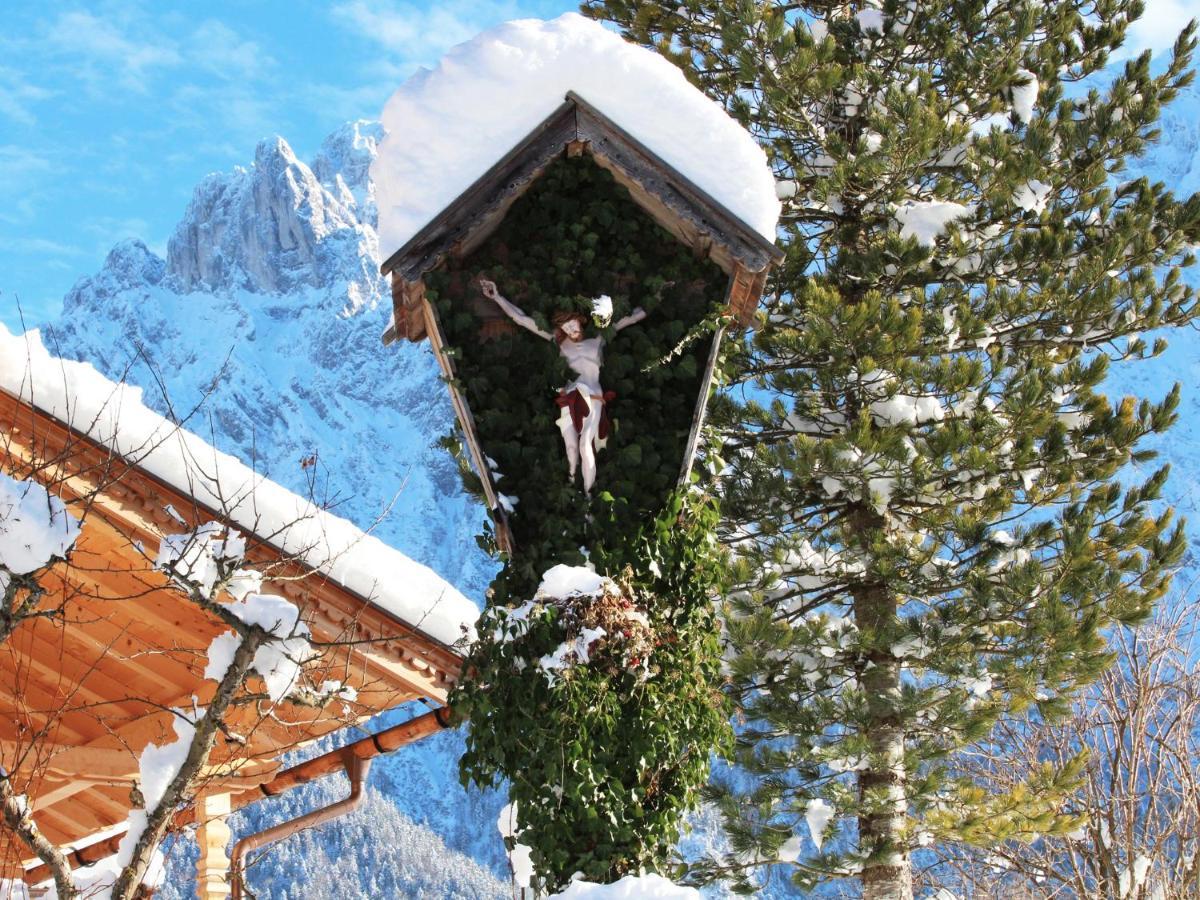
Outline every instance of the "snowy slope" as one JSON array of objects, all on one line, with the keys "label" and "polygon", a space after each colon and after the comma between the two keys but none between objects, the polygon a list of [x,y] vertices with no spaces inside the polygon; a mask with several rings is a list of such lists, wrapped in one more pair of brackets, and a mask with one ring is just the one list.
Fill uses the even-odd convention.
[{"label": "snowy slope", "polygon": [[[1181,384],[1182,395],[1177,426],[1150,445],[1159,451],[1161,458],[1139,467],[1132,475],[1148,475],[1158,464],[1169,463],[1173,468],[1164,493],[1165,499],[1190,521],[1188,532],[1191,548],[1185,570],[1176,578],[1174,595],[1195,600],[1196,592],[1192,585],[1200,575],[1200,332],[1193,328],[1164,333],[1170,345],[1162,357],[1145,363],[1114,367],[1109,379],[1110,396],[1127,395],[1160,399],[1176,381]],[[1124,177],[1144,177],[1162,182],[1182,198],[1200,190],[1200,91],[1195,84],[1183,90],[1175,103],[1165,110],[1160,123],[1161,138],[1143,160],[1132,160]],[[1200,288],[1200,265],[1184,271],[1184,278],[1192,285]]]}]

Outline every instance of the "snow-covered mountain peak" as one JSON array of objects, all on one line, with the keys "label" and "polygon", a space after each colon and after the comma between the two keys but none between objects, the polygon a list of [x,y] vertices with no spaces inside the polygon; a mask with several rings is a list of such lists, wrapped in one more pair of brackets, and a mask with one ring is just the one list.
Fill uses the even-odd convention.
[{"label": "snow-covered mountain peak", "polygon": [[166,274],[166,262],[147,247],[141,240],[129,239],[116,244],[107,256],[101,269],[95,275],[79,279],[64,299],[64,312],[69,313],[81,305],[87,305],[113,297],[121,293],[154,287],[162,282]]},{"label": "snow-covered mountain peak", "polygon": [[374,226],[376,221],[375,194],[369,171],[371,165],[378,153],[378,146],[386,132],[379,122],[360,119],[343,125],[327,137],[312,164],[312,170],[321,183],[345,204],[356,209],[361,221]]},{"label": "snow-covered mountain peak", "polygon": [[[346,181],[326,187],[308,165],[298,159],[287,141],[277,136],[258,143],[253,167],[208,176],[196,189],[184,217],[168,244],[168,273],[178,291],[206,290],[222,295],[238,289],[261,294],[286,294],[303,287],[335,289],[343,307],[353,310],[376,301],[382,290],[374,263],[365,266],[363,260],[377,255],[373,221],[360,220],[358,202]],[[321,164],[336,175],[328,161]]]},{"label": "snow-covered mountain peak", "polygon": [[[192,427],[268,476],[302,492],[312,486],[298,461],[318,455],[322,497],[336,498],[339,513],[478,594],[490,576],[491,564],[478,553],[473,537],[483,513],[461,489],[453,462],[435,443],[454,421],[428,349],[412,346],[383,348],[378,341],[389,311],[373,219],[364,209],[372,195],[368,169],[383,130],[374,122],[348,122],[328,137],[311,166],[298,158],[286,140],[276,136],[258,143],[252,165],[206,176],[197,187],[170,240],[165,262],[140,241],[118,243],[96,274],[79,280],[64,302],[64,314],[46,329],[61,354],[92,362],[112,379],[125,377],[153,388],[158,379],[146,367],[160,370],[174,408],[202,406]],[[367,475],[383,460],[390,460],[389,475]]]}]

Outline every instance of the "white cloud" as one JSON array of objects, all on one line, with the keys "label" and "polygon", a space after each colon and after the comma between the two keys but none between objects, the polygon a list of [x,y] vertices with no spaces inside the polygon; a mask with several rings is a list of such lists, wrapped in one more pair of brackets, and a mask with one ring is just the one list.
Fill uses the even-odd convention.
[{"label": "white cloud", "polygon": [[39,171],[47,171],[51,168],[51,164],[45,156],[26,147],[9,144],[0,146],[0,172],[6,175],[23,177],[31,173]]},{"label": "white cloud", "polygon": [[385,47],[398,58],[392,61],[410,74],[413,66],[435,62],[446,50],[473,37],[485,28],[502,21],[533,16],[554,16],[564,11],[564,3],[550,0],[535,2],[515,0],[443,0],[421,4],[407,0],[345,0],[332,7],[333,20],[352,31]]},{"label": "white cloud", "polygon": [[95,252],[105,253],[121,240],[134,238],[145,241],[147,235],[150,231],[150,224],[143,218],[135,216],[123,217],[101,215],[87,218],[82,225],[83,230],[95,238]]},{"label": "white cloud", "polygon": [[436,4],[431,8],[421,8],[412,3],[383,0],[350,0],[339,4],[332,9],[334,17],[362,35],[404,56],[435,56],[447,47],[467,39],[478,30],[478,18],[489,11],[481,8],[511,5],[487,0],[481,3],[459,0]]},{"label": "white cloud", "polygon": [[198,65],[221,78],[228,80],[246,80],[260,77],[275,64],[275,60],[255,41],[242,39],[239,34],[223,23],[215,20],[207,20],[198,26],[186,51],[188,58]]},{"label": "white cloud", "polygon": [[31,82],[21,73],[13,69],[0,66],[0,116],[5,116],[21,125],[32,125],[36,120],[31,108],[34,104],[53,96],[53,92]]},{"label": "white cloud", "polygon": [[1180,31],[1191,18],[1200,19],[1200,0],[1147,0],[1145,13],[1142,18],[1133,24],[1127,34],[1127,40],[1122,57],[1133,56],[1147,49],[1157,52],[1172,46]]},{"label": "white cloud", "polygon": [[3,238],[6,251],[41,256],[74,257],[85,255],[84,251],[79,248],[51,239],[26,236],[11,236]]},{"label": "white cloud", "polygon": [[117,22],[110,18],[101,18],[84,11],[72,11],[60,14],[50,27],[46,35],[48,46],[62,57],[87,89],[97,91],[110,90],[114,82],[124,89],[139,93],[148,92],[147,79],[154,71],[179,65],[184,60],[173,42],[160,33],[144,33],[135,36],[119,28]]}]

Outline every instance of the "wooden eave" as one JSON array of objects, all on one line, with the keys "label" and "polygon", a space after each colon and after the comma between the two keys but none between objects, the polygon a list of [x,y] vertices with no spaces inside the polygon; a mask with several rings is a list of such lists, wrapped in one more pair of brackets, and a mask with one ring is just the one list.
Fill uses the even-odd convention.
[{"label": "wooden eave", "polygon": [[[207,647],[227,627],[169,587],[166,577],[152,565],[161,536],[188,531],[222,516],[50,415],[0,389],[0,471],[22,474],[50,462],[37,476],[51,481],[67,503],[88,502],[87,514],[70,563],[53,566],[41,581],[49,597],[67,598],[67,623],[46,619],[22,623],[0,648],[0,761],[29,796],[36,821],[51,840],[62,845],[123,822],[130,807],[129,791],[144,746],[174,739],[171,709],[206,703],[216,685],[203,679]],[[247,790],[276,774],[280,753],[412,699],[427,698],[441,704],[458,675],[462,658],[446,646],[327,577],[291,559],[269,541],[238,528],[247,538],[247,560],[268,573],[268,588],[298,604],[315,640],[337,644],[318,662],[317,680],[336,679],[356,687],[358,700],[315,709],[283,703],[265,717],[251,706],[231,714],[230,729],[243,739],[219,744],[205,773],[206,789]],[[30,746],[28,735],[46,727],[34,764],[15,765]],[[0,861],[26,855],[0,836]]]},{"label": "wooden eave", "polygon": [[[587,154],[628,189],[636,204],[692,251],[713,260],[729,277],[763,275],[784,256],[782,251],[576,93],[569,91],[563,104],[382,264],[381,272],[392,277],[395,324],[383,335],[385,344],[402,337],[417,341],[425,335],[423,317],[413,314],[423,295],[423,276],[439,267],[448,256],[464,257],[480,246],[497,228],[511,207],[554,159],[565,153],[572,156]],[[751,305],[730,310],[745,325],[759,298],[755,296]]]}]

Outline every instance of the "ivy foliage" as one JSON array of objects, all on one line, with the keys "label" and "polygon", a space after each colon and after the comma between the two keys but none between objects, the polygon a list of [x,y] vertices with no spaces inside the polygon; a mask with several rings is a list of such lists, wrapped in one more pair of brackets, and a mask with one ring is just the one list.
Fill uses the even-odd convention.
[{"label": "ivy foliage", "polygon": [[472,717],[462,768],[463,776],[487,787],[507,778],[511,798],[518,805],[519,842],[529,848],[543,888],[559,888],[576,871],[595,881],[612,881],[639,869],[661,867],[678,838],[681,816],[695,802],[708,774],[710,753],[729,750],[728,710],[718,689],[720,646],[710,597],[720,573],[708,538],[717,519],[713,505],[688,508],[678,494],[663,513],[631,539],[612,544],[597,569],[615,571],[619,560],[638,560],[642,568],[626,567],[621,577],[623,590],[647,615],[653,645],[647,658],[625,658],[593,648],[592,661],[553,679],[537,664],[572,635],[564,629],[564,612],[550,605],[537,606],[523,628],[512,628],[510,606],[523,598],[506,592],[502,575],[480,623],[481,636],[467,663],[472,672],[453,698],[455,709]]},{"label": "ivy foliage", "polygon": [[[516,549],[492,584],[473,650],[450,704],[471,722],[461,776],[484,786],[506,781],[518,811],[519,842],[530,848],[540,887],[553,890],[579,871],[592,880],[611,881],[640,868],[661,868],[678,837],[680,819],[706,780],[711,752],[729,749],[728,711],[719,690],[719,647],[712,605],[721,570],[713,536],[718,516],[714,501],[677,484],[727,276],[710,262],[696,257],[638,208],[612,175],[585,158],[555,160],[509,211],[501,225],[475,252],[426,277],[427,296],[434,305],[498,489],[515,505],[509,520]],[[642,307],[647,318],[619,332],[590,323],[584,337],[603,336],[606,345],[600,384],[616,396],[607,404],[613,425],[590,496],[569,480],[555,397],[573,378],[556,345],[516,326],[478,290],[479,278],[492,279],[502,294],[551,334],[556,312],[591,314],[591,299],[605,293],[613,299],[613,322]],[[586,563],[620,583],[615,616],[593,597],[541,603],[535,593],[547,569]],[[609,625],[603,638],[584,641],[590,659],[550,672],[538,662],[578,639],[583,626]],[[620,615],[636,616],[637,628],[613,628]],[[464,468],[468,487],[479,480]]]},{"label": "ivy foliage", "polygon": [[[618,333],[589,325],[585,336],[606,338],[601,386],[617,395],[608,405],[613,427],[606,447],[598,453],[598,474],[591,496],[623,500],[609,512],[621,518],[614,528],[634,528],[657,513],[676,484],[711,342],[700,326],[721,304],[727,277],[711,261],[698,259],[636,206],[611,174],[584,157],[556,160],[515,204],[497,230],[477,251],[426,278],[427,297],[434,304],[485,453],[496,463],[497,489],[518,502],[510,522],[517,550],[506,574],[518,590],[533,591],[547,567],[559,563],[583,564],[579,548],[605,542],[607,526],[591,528],[580,482],[570,483],[554,398],[574,378],[555,345],[511,324],[477,289],[480,276],[494,280],[500,292],[552,334],[555,312],[591,313],[591,298],[607,293],[613,300],[613,322],[641,306],[647,319]],[[685,347],[667,363],[662,360],[683,342]]]}]

